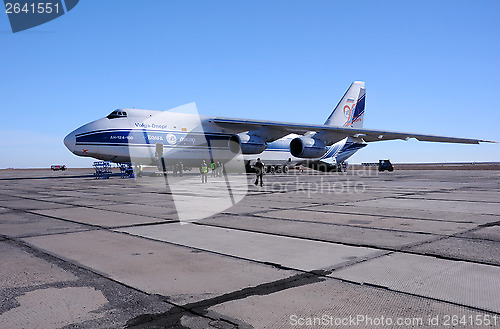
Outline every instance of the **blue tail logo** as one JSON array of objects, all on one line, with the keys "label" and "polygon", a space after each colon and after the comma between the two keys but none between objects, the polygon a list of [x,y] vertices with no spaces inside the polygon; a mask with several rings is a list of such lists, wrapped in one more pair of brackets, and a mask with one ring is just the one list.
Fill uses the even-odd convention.
[{"label": "blue tail logo", "polygon": [[356,105],[352,106],[354,107],[354,113],[352,117],[352,119],[349,125],[357,122],[361,121],[365,110],[365,89],[361,89],[359,97]]}]

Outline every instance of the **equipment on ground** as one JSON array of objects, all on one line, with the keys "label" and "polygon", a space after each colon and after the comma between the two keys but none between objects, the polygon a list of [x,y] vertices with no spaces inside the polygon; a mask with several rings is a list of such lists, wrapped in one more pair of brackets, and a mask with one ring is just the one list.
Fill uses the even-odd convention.
[{"label": "equipment on ground", "polygon": [[134,163],[128,162],[124,163],[121,163],[117,166],[120,168],[120,172],[121,178],[135,178],[134,169]]},{"label": "equipment on ground", "polygon": [[112,172],[111,171],[111,164],[110,162],[102,161],[98,161],[93,163],[93,166],[95,170],[94,177],[96,179],[108,179],[110,176]]},{"label": "equipment on ground", "polygon": [[378,171],[382,172],[386,170],[387,170],[390,172],[391,172],[395,169],[390,161],[391,160],[385,159],[387,160],[379,160],[378,169]]}]

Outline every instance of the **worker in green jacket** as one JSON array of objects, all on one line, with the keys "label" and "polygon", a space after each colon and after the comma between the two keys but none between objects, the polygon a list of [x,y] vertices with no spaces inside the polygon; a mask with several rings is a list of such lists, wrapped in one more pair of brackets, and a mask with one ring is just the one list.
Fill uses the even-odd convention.
[{"label": "worker in green jacket", "polygon": [[143,167],[142,163],[140,164],[139,165],[139,170],[138,177],[142,177],[143,175]]},{"label": "worker in green jacket", "polygon": [[212,161],[211,164],[211,177],[215,177],[216,175],[216,165],[214,161]]}]

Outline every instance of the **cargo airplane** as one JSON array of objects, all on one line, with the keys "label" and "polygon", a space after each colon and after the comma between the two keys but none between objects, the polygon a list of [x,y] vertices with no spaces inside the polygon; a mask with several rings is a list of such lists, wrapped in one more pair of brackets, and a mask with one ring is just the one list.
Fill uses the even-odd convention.
[{"label": "cargo airplane", "polygon": [[175,109],[167,111],[156,111],[133,109],[118,109],[113,111],[106,117],[84,125],[65,136],[64,143],[68,149],[76,155],[114,162],[130,162],[167,167],[182,161],[187,166],[198,167],[201,160],[226,162],[238,154],[242,154],[244,163],[249,168],[259,156],[270,171],[278,170],[286,172],[290,166],[302,165],[321,170],[338,170],[339,166],[357,151],[371,142],[393,140],[407,140],[414,138],[420,141],[473,144],[490,141],[485,140],[367,129],[363,129],[363,119],[365,111],[365,93],[364,82],[354,81],[324,124],[307,124],[201,116],[196,113],[179,113]]}]

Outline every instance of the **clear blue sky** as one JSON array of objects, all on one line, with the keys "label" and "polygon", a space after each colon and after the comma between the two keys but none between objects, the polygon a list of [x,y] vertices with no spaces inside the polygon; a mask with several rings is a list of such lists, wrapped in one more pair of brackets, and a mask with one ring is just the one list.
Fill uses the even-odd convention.
[{"label": "clear blue sky", "polygon": [[[70,166],[89,166],[93,160],[79,158],[67,151],[62,142],[65,135],[83,124],[106,115],[115,108],[126,107],[164,110],[195,101],[201,114],[322,124],[351,82],[358,79],[366,82],[367,98],[364,124],[366,128],[383,129],[495,140],[500,140],[499,128],[500,114],[498,77],[500,72],[500,1],[261,1],[257,0],[225,1],[171,1],[107,0],[103,1],[81,1],[72,11],[53,21],[30,30],[12,34],[6,13],[0,13],[1,62],[0,69],[0,150],[0,167],[47,167],[55,163],[64,163]],[[349,160],[353,163],[389,158],[397,162],[500,161],[500,145],[464,145],[395,141],[370,144]]]}]

